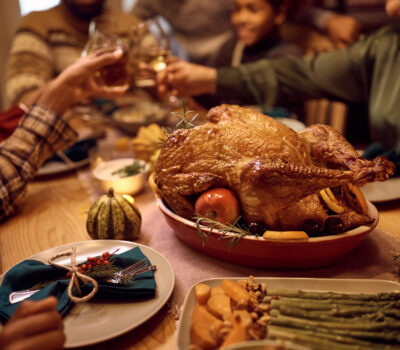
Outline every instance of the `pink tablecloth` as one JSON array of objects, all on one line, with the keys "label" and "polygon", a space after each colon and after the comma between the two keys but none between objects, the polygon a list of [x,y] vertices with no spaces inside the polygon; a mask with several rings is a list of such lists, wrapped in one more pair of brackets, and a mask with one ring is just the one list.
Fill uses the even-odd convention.
[{"label": "pink tablecloth", "polygon": [[[305,270],[280,270],[258,269],[235,265],[206,256],[198,252],[179,240],[173,231],[168,226],[160,210],[156,207],[154,195],[148,185],[143,192],[135,196],[136,203],[140,208],[143,219],[141,236],[137,243],[146,245],[158,251],[166,257],[174,269],[176,282],[172,298],[172,302],[179,306],[183,303],[186,294],[192,285],[203,279],[218,277],[246,277],[250,275],[268,277],[296,277],[319,278],[359,278],[391,280],[400,282],[395,270],[392,257],[392,251],[400,252],[400,239],[396,236],[377,228],[371,232],[358,248],[347,258],[341,262],[332,266]],[[81,180],[89,190],[91,196],[94,200],[99,194],[94,187],[87,170],[78,174]]]}]

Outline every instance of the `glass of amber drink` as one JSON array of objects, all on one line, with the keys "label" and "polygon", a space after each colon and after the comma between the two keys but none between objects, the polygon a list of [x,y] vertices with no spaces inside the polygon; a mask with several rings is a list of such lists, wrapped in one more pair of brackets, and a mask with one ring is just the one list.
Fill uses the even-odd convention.
[{"label": "glass of amber drink", "polygon": [[116,91],[126,91],[130,86],[131,75],[130,72],[130,38],[113,30],[113,18],[106,18],[100,17],[92,20],[89,27],[89,39],[82,53],[84,55],[94,52],[98,55],[115,50],[120,47],[123,51],[123,55],[118,61],[102,68],[95,72],[94,77],[95,82],[104,90],[109,92]]},{"label": "glass of amber drink", "polygon": [[135,25],[132,29],[132,48],[131,48],[133,68],[135,80],[135,85],[139,87],[150,87],[155,85],[156,73],[166,68],[167,60],[171,53],[169,38],[158,19],[151,19]]}]

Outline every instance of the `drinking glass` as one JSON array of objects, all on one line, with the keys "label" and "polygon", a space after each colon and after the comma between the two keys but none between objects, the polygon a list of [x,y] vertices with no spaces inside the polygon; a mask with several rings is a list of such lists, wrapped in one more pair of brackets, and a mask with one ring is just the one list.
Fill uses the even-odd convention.
[{"label": "drinking glass", "polygon": [[132,29],[132,50],[131,48],[133,68],[135,80],[135,85],[138,87],[150,87],[155,86],[156,80],[156,73],[166,68],[166,61],[171,52],[169,39],[160,22],[157,18],[138,23]]},{"label": "drinking glass", "polygon": [[110,16],[101,16],[93,19],[89,26],[89,39],[82,53],[83,56],[94,52],[98,54],[113,51],[117,48],[121,48],[123,51],[123,55],[117,62],[103,67],[94,73],[94,80],[103,90],[112,92],[113,91],[123,91],[128,89],[130,85],[130,65],[129,61],[130,45],[130,37],[117,32],[118,27],[114,18]]}]

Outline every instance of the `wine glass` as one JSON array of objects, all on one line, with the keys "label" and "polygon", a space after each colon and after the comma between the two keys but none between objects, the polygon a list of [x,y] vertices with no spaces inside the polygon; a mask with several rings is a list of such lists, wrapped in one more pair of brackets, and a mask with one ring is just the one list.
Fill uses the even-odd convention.
[{"label": "wine glass", "polygon": [[166,62],[171,52],[169,39],[160,22],[157,18],[138,23],[132,29],[132,47],[131,51],[132,55],[132,60],[135,79],[135,85],[138,87],[153,87],[156,83],[156,73],[166,68],[167,63]]},{"label": "wine glass", "polygon": [[100,16],[91,20],[89,27],[89,39],[82,53],[82,57],[95,51],[98,54],[113,51],[117,48],[121,48],[123,52],[122,57],[114,63],[103,67],[94,73],[94,80],[103,90],[111,92],[116,91],[124,91],[128,89],[130,85],[130,68],[129,64],[130,42],[129,36],[119,33],[117,23],[114,17],[110,16]]}]

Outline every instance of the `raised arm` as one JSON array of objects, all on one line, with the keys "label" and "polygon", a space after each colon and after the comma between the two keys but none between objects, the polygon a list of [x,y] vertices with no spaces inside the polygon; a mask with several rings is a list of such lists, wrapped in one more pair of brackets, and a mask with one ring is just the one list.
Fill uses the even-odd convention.
[{"label": "raised arm", "polygon": [[91,83],[92,73],[105,65],[113,63],[121,57],[123,50],[116,51],[99,55],[95,54],[81,58],[78,62],[64,70],[57,78],[49,83],[43,90],[36,103],[26,114],[12,135],[0,144],[0,221],[14,212],[19,200],[24,195],[26,186],[33,178],[43,162],[55,152],[67,148],[78,138],[76,132],[60,117],[66,108],[87,94],[96,93],[98,88]]},{"label": "raised arm", "polygon": [[255,103],[270,108],[276,105],[284,105],[289,102],[300,102],[308,98],[330,98],[347,102],[364,102],[368,81],[365,71],[368,63],[367,50],[370,44],[366,41],[359,41],[349,48],[320,54],[313,57],[298,57],[290,56],[283,58],[271,60],[262,60],[235,68],[225,67],[217,70],[217,95],[221,97],[233,97],[241,98],[244,103]]}]

